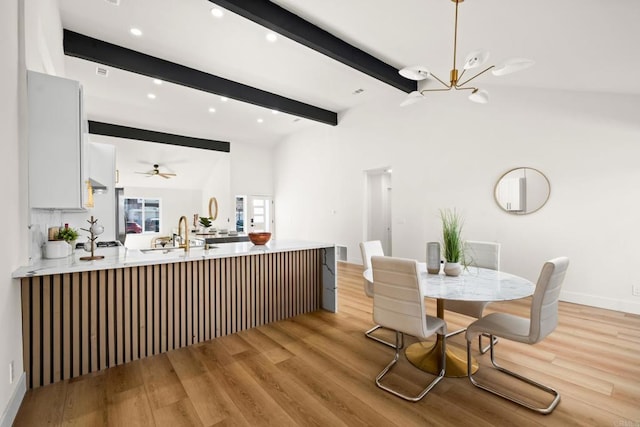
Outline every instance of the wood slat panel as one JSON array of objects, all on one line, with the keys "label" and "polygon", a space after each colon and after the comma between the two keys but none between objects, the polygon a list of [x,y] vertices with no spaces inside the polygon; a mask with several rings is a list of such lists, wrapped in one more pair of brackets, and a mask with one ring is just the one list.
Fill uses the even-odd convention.
[{"label": "wood slat panel", "polygon": [[286,253],[260,254],[231,258],[201,260],[158,265],[34,277],[22,279],[23,335],[24,366],[27,372],[29,388],[33,388],[129,362],[134,360],[258,326],[298,314],[319,309],[321,290],[321,259],[319,250]]}]

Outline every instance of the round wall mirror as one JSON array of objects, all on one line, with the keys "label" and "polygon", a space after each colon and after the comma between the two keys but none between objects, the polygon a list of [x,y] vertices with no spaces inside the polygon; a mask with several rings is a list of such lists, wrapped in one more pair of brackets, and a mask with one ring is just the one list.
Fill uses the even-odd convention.
[{"label": "round wall mirror", "polygon": [[209,201],[209,204],[208,208],[209,212],[209,216],[212,221],[214,221],[217,219],[218,211],[218,205],[217,200],[215,197],[211,197]]},{"label": "round wall mirror", "polygon": [[536,169],[525,167],[520,167],[508,171],[499,179],[495,187],[494,196],[497,203],[503,210],[509,213],[520,215],[532,213],[543,207],[549,198],[550,194],[550,184],[546,176]]}]

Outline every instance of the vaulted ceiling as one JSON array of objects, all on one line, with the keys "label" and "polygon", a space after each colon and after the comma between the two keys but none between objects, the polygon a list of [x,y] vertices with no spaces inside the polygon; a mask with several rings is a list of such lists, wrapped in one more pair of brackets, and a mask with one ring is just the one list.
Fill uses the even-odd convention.
[{"label": "vaulted ceiling", "polygon": [[[408,65],[423,64],[446,81],[452,62],[454,3],[449,0],[284,0],[266,1],[212,0],[119,0],[74,0],[59,0],[61,19],[69,40],[114,46],[111,60],[91,58],[69,46],[65,60],[66,76],[83,82],[89,119],[93,120],[214,140],[272,145],[287,135],[305,128],[339,125],[341,113],[357,105],[383,98],[400,104],[409,90],[383,74]],[[490,88],[493,102],[499,102],[501,91],[520,86],[565,90],[640,94],[640,82],[631,73],[640,67],[640,57],[634,54],[640,35],[640,3],[635,0],[526,0],[467,0],[460,4],[458,44],[458,62],[470,51],[480,48],[490,50],[492,63],[519,56],[534,59],[537,65],[525,71],[500,78],[489,75],[478,78],[478,85]],[[143,72],[117,63],[125,59],[124,51],[154,59]],[[149,76],[165,72],[161,64],[173,64],[176,68],[159,86]],[[267,97],[250,104],[253,89]],[[278,32],[276,42],[266,41],[267,33]],[[108,69],[107,78],[96,73],[97,66]],[[199,74],[198,85],[183,81]],[[221,9],[223,17],[212,16],[211,8]],[[130,28],[140,28],[142,36],[131,35]],[[233,82],[236,86],[218,86],[225,80]],[[327,35],[336,44],[326,46]],[[372,67],[372,76],[362,71]],[[220,93],[230,98],[223,102]]]}]

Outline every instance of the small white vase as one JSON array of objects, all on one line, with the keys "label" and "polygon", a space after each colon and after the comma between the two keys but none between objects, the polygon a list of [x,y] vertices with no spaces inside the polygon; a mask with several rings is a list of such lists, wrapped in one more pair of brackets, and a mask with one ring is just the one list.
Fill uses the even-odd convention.
[{"label": "small white vase", "polygon": [[462,267],[460,263],[458,262],[454,263],[448,262],[446,262],[444,266],[444,271],[445,275],[450,276],[458,276],[460,275],[462,271]]}]

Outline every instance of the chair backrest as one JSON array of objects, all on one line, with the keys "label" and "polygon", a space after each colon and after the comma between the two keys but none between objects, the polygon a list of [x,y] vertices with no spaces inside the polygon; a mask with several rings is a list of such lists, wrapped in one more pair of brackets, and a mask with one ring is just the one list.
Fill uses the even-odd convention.
[{"label": "chair backrest", "polygon": [[556,328],[558,321],[558,302],[561,288],[569,262],[568,257],[559,257],[546,262],[543,266],[537,282],[531,306],[531,317],[529,338],[529,342],[533,344],[540,341],[548,335]]},{"label": "chair backrest", "polygon": [[384,256],[384,251],[381,242],[382,241],[377,240],[373,241],[360,242],[360,248],[362,256],[364,269],[372,269],[371,261],[371,257],[376,256]]},{"label": "chair backrest", "polygon": [[372,262],[374,286],[374,299],[373,312],[374,322],[387,328],[418,337],[428,337],[426,318],[426,311],[424,303],[424,295],[420,285],[420,275],[417,260],[379,256],[372,256]]},{"label": "chair backrest", "polygon": [[[371,261],[371,257],[376,256],[384,256],[384,251],[381,242],[382,241],[377,240],[373,241],[360,242],[360,248],[363,262],[363,266],[365,270],[372,268]],[[373,284],[365,279],[364,282],[364,288],[366,295],[372,298],[373,296]]]},{"label": "chair backrest", "polygon": [[495,242],[475,241],[466,240],[465,245],[465,261],[468,265],[496,270],[500,271],[500,243]]}]

